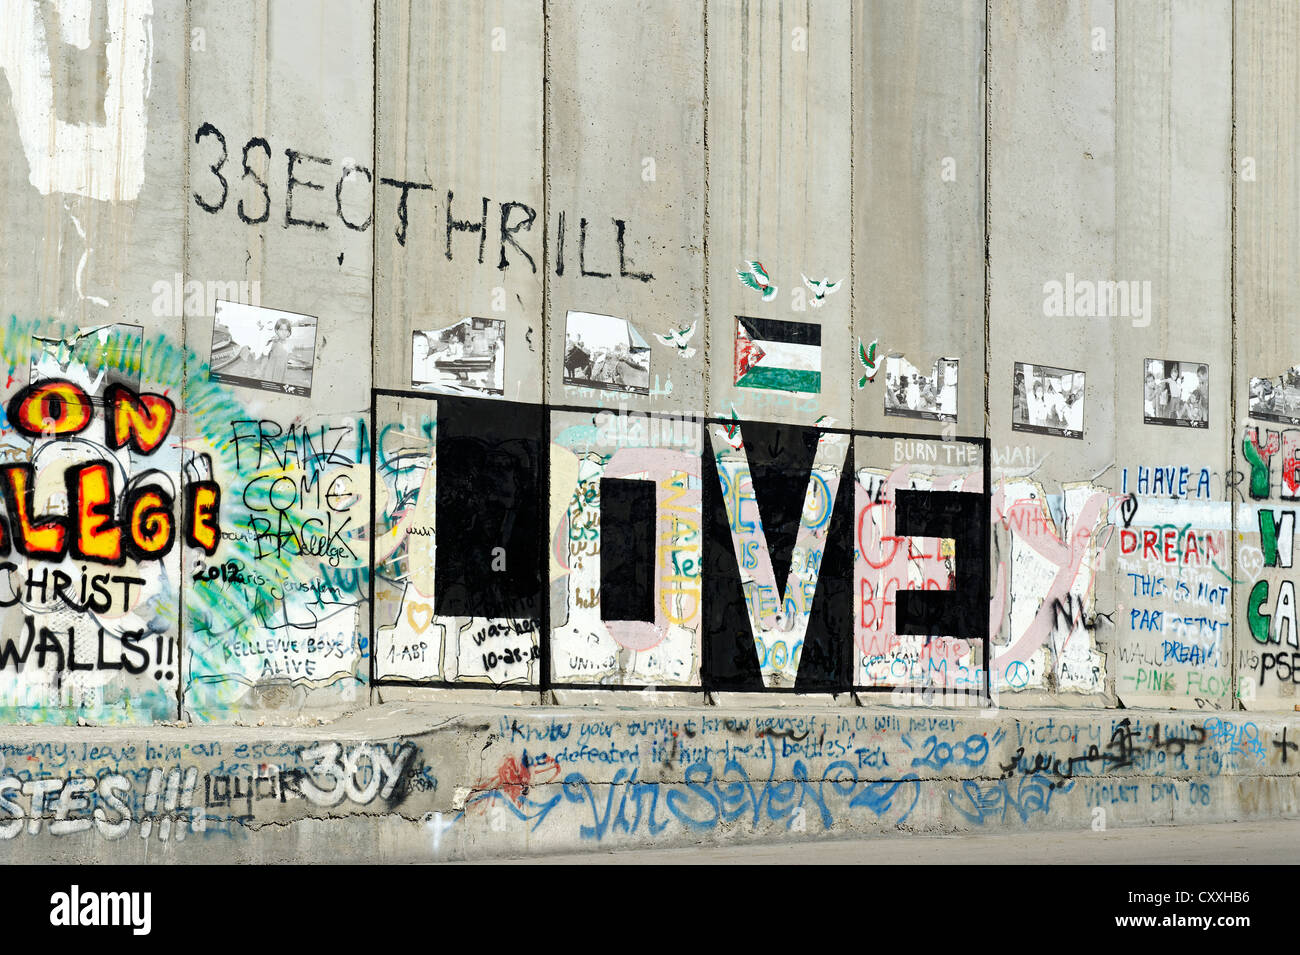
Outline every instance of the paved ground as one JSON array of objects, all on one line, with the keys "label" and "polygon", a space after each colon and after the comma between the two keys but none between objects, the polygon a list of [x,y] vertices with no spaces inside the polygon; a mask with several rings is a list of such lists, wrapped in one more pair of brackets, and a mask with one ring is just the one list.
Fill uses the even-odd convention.
[{"label": "paved ground", "polygon": [[890,836],[848,841],[819,841],[800,844],[601,852],[510,860],[538,864],[763,864],[969,864],[973,863],[1016,864],[1292,864],[1300,862],[1300,818],[1277,821],[1090,831],[941,835]]}]

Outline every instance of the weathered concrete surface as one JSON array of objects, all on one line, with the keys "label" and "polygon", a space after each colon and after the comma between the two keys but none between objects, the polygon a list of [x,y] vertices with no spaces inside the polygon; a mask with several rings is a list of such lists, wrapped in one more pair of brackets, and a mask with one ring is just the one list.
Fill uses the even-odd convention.
[{"label": "weathered concrete surface", "polygon": [[1236,823],[1128,828],[1112,831],[1007,833],[915,834],[840,841],[705,848],[631,850],[520,858],[516,860],[554,864],[600,864],[621,865],[812,864],[899,865],[906,864],[1125,865],[1295,865],[1300,819],[1280,819],[1262,823]]},{"label": "weathered concrete surface", "polygon": [[1299,328],[1295,309],[1300,283],[1293,267],[1296,229],[1300,222],[1300,194],[1297,190],[1297,125],[1276,119],[1293,111],[1300,68],[1294,43],[1279,39],[1300,30],[1296,9],[1281,3],[1234,7],[1234,83],[1239,92],[1233,101],[1235,182],[1234,356],[1238,364],[1233,397],[1236,432],[1232,448],[1235,470],[1251,478],[1250,504],[1234,508],[1234,527],[1239,543],[1234,627],[1257,636],[1236,646],[1234,664],[1252,709],[1293,707],[1297,701],[1297,674],[1276,667],[1296,661],[1290,639],[1281,635],[1277,600],[1296,583],[1290,553],[1279,559],[1268,553],[1262,529],[1266,511],[1280,517],[1296,495],[1295,471],[1285,463],[1295,457],[1294,409],[1260,422],[1255,400],[1257,379],[1276,384],[1294,363],[1289,356]]},{"label": "weathered concrete surface", "polygon": [[[618,0],[614,3],[577,0],[547,7],[546,189],[547,255],[546,332],[547,394],[557,403],[700,415],[705,404],[705,360],[685,361],[653,337],[700,323],[704,308],[705,77],[704,2],[698,0],[662,5],[640,0]],[[572,311],[626,319],[649,346],[649,388],[640,393],[565,383],[563,370],[568,313]],[[694,341],[698,348],[706,341],[702,328]]]},{"label": "weathered concrete surface", "polygon": [[[186,307],[185,334],[187,444],[225,488],[244,487],[239,507],[261,508],[259,490],[286,476],[286,460],[242,448],[235,435],[241,419],[263,434],[290,433],[293,428],[337,434],[359,463],[359,422],[370,408],[371,365],[356,358],[373,350],[374,233],[353,227],[376,217],[374,171],[374,17],[372,11],[342,0],[324,4],[263,4],[247,0],[233,4],[197,3],[188,15],[210,42],[190,53],[185,119],[192,124],[183,270],[188,279],[206,284],[235,277],[256,285],[260,305],[312,321],[306,392],[287,393],[246,381],[235,404],[214,388],[220,347],[214,312]],[[196,720],[287,706],[334,713],[352,703],[368,668],[354,633],[369,618],[366,602],[350,600],[333,607],[319,636],[333,632],[347,645],[341,657],[325,662],[328,679],[268,682],[251,659],[229,652],[256,631],[254,606],[267,600],[269,591],[239,593],[192,579],[184,594],[185,614],[210,621],[204,636],[191,641],[185,676],[185,713]],[[320,555],[282,548],[278,539],[262,556],[279,568],[268,575],[320,580]],[[362,473],[334,456],[323,468],[307,468],[329,488],[340,478],[355,487]],[[289,589],[281,607],[285,620],[313,615]],[[203,567],[214,556],[186,547],[183,567]],[[349,543],[336,566],[357,569],[360,552]],[[245,42],[226,44],[214,27],[219,22]],[[354,526],[365,523],[367,504],[360,500],[350,517]],[[294,502],[310,505],[314,494],[294,492]],[[266,478],[252,489],[239,475]],[[317,77],[309,87],[294,78]]]},{"label": "weathered concrete surface", "polygon": [[[709,413],[729,418],[734,409],[742,418],[810,424],[825,415],[844,427],[850,422],[853,351],[849,284],[852,228],[852,158],[846,108],[851,100],[851,22],[854,6],[800,2],[772,5],[726,2],[708,4],[709,76],[709,232],[710,381]],[[814,393],[769,391],[736,383],[734,321],[739,316],[793,321],[817,328],[821,335],[821,388]],[[737,280],[736,269],[759,259],[777,284],[777,293],[769,302]],[[817,301],[803,278],[842,284],[838,290]]]},{"label": "weathered concrete surface", "polygon": [[[880,355],[899,354],[926,373],[941,356],[958,358],[957,434],[986,434],[986,389],[972,390],[985,370],[985,282],[986,4],[925,2],[853,4],[854,177],[853,348],[877,340]],[[883,397],[875,386],[859,382],[864,370],[854,358],[854,426],[882,430],[937,434],[949,424],[886,415]],[[909,315],[906,323],[890,320],[894,315]]]},{"label": "weathered concrete surface", "polygon": [[[1274,817],[1295,812],[1293,708],[1300,676],[1292,571],[1300,409],[1295,336],[1297,14],[1285,3],[908,3],[492,0],[191,3],[6,1],[0,5],[0,404],[0,459],[33,473],[34,497],[6,496],[0,569],[0,722],[68,725],[7,730],[0,789],[2,851],[18,858],[426,859],[924,830],[1080,828],[1150,823]],[[30,548],[33,516],[53,531],[74,517],[65,472],[89,461],[111,466],[119,496],[80,513],[130,524],[128,486],[165,488],[179,528],[186,494],[209,483],[221,492],[212,547],[183,535],[151,555]],[[920,372],[895,404],[947,357],[959,368],[956,416],[895,407],[854,351],[873,340]],[[1015,369],[1022,362],[1086,376],[1079,434],[1018,421]],[[967,590],[972,559],[989,577],[952,633],[899,633],[900,590]],[[899,533],[898,491],[984,492],[985,511],[936,537]],[[991,713],[850,708],[850,689],[983,690],[986,676],[1004,709]],[[148,450],[115,440],[106,389],[121,384],[177,415]],[[215,300],[293,313],[300,387],[273,371],[270,317],[219,332]],[[64,375],[86,392],[88,421],[60,431],[63,400],[18,428],[20,392]],[[738,382],[737,315],[762,323],[768,384]],[[583,313],[602,368],[570,363],[570,313]],[[1162,378],[1171,404],[1204,405],[1204,420],[1147,421]],[[139,355],[89,347],[108,324],[139,326]],[[619,519],[645,510],[606,479],[658,485],[630,542]],[[500,576],[537,584],[529,599],[475,607]],[[653,611],[628,618],[607,591],[635,577]],[[769,297],[737,280],[747,261],[763,261],[779,289]],[[421,380],[417,341],[441,340],[443,367]],[[1142,290],[1124,315],[1102,306],[1118,282]],[[1150,373],[1147,361],[1207,365],[1208,394],[1190,371]],[[608,356],[623,347],[650,364],[645,382]],[[132,581],[100,602],[87,585],[116,573]],[[509,553],[457,578],[457,556]],[[1298,400],[1266,407],[1257,377]],[[845,283],[819,303],[805,279]],[[454,424],[464,442],[439,459],[439,441]],[[1053,311],[1051,287],[1068,284],[1069,311]],[[632,569],[602,577],[623,545]]]},{"label": "weathered concrete surface", "polygon": [[[0,8],[0,202],[11,226],[0,241],[0,395],[6,404],[44,374],[101,382],[84,333],[108,323],[139,325],[144,354],[109,373],[176,403],[177,423],[155,454],[118,452],[119,480],[162,481],[176,495],[209,478],[221,489],[221,539],[212,551],[187,543],[127,569],[148,584],[90,614],[55,597],[4,606],[0,634],[44,627],[89,645],[106,622],[106,661],[74,670],[65,651],[24,669],[0,663],[0,720],[147,724],[161,718],[290,723],[371,702],[504,692],[568,703],[654,684],[664,705],[744,682],[747,648],[722,670],[705,664],[719,627],[684,605],[729,575],[696,559],[708,510],[690,500],[673,526],[677,573],[655,577],[652,599],[679,618],[623,643],[606,627],[599,567],[602,480],[619,443],[594,434],[601,410],[744,419],[790,479],[758,503],[757,454],[727,451],[745,429],[711,424],[685,467],[665,440],[641,437],[622,477],[676,481],[693,496],[708,450],[729,457],[733,530],[760,639],[772,633],[790,524],[799,524],[800,441],[774,423],[895,431],[893,446],[854,439],[853,525],[874,528],[888,567],[855,568],[833,616],[844,653],[836,684],[977,686],[987,672],[1004,705],[1291,711],[1300,679],[1290,587],[1297,409],[1250,424],[1251,379],[1285,374],[1294,290],[1294,11],[1284,4],[1174,3],[838,3],[831,0],[575,3],[498,0],[469,9],[455,2],[195,3],[180,12],[141,0],[112,5],[14,0]],[[470,642],[506,618],[439,611],[436,513],[491,511],[479,493],[513,486],[498,455],[454,489],[440,488],[435,459],[440,408],[467,396],[574,408],[535,426],[549,472],[513,509],[550,517],[527,544],[513,519],[489,530],[505,550],[550,550],[527,627],[492,646]],[[888,490],[990,481],[989,636],[897,634],[897,590],[947,588],[952,552],[898,549]],[[247,300],[298,316],[309,395],[267,377],[270,325],[246,326],[238,343],[218,332],[214,301]],[[1018,362],[1083,375],[1081,433],[1068,436],[1015,420]],[[3,428],[0,457],[38,466],[37,513],[62,515],[62,463],[103,454],[69,434],[37,435]],[[1148,422],[1148,360],[1207,366],[1206,422]],[[650,365],[646,382],[611,360],[568,366],[570,313],[587,314],[608,352],[624,344]],[[766,323],[768,384],[737,382],[737,315]],[[956,416],[895,405],[914,401],[940,358],[957,360]],[[800,667],[795,638],[757,648],[766,689],[790,689]],[[813,614],[822,554],[801,546],[792,634]],[[988,439],[987,460],[932,468],[938,434]],[[417,380],[417,344],[460,327],[476,341],[447,341],[438,381]],[[113,654],[133,631],[163,638],[125,674]],[[1139,287],[1142,309],[1110,315],[1100,288]],[[767,299],[735,274],[747,261],[763,261],[778,291]],[[1048,288],[1078,281],[1100,291],[1053,313]],[[16,554],[9,587],[37,586],[45,561]],[[884,374],[869,378],[856,349],[877,339]],[[907,360],[915,390],[889,383],[889,355]],[[1195,373],[1165,382],[1190,402]],[[58,572],[83,577],[82,562],[60,553]],[[820,300],[803,279],[844,284]],[[760,549],[772,550],[774,576],[758,573]]]},{"label": "weathered concrete surface", "polygon": [[[412,389],[412,333],[446,328],[470,315],[503,321],[506,333],[503,393],[510,400],[536,402],[542,399],[544,236],[546,229],[543,182],[543,42],[541,5],[521,0],[465,5],[390,0],[375,9],[378,30],[377,95],[385,116],[375,146],[382,178],[415,184],[406,193],[408,227],[399,232],[399,187],[376,189],[376,277],[374,380],[377,388]],[[486,233],[447,228],[447,219],[481,225],[484,199],[489,205]]]},{"label": "weathered concrete surface", "polygon": [[894,833],[1063,831],[1272,819],[1300,814],[1300,759],[1295,754],[1300,718],[1183,715],[1166,712],[970,711],[848,706],[795,713],[777,708],[589,708],[581,710],[391,704],[353,713],[323,727],[156,727],[147,731],[34,727],[12,731],[0,749],[0,851],[7,861],[129,862],[439,861],[611,849],[781,843]]}]

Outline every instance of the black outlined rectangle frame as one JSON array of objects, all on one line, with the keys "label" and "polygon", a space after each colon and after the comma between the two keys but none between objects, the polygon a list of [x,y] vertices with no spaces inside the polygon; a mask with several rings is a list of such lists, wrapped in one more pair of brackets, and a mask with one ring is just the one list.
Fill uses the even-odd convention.
[{"label": "black outlined rectangle frame", "polygon": [[[378,687],[428,688],[466,691],[543,692],[550,690],[579,690],[641,692],[656,688],[649,685],[554,682],[550,680],[551,622],[549,586],[542,601],[537,682],[500,685],[433,680],[377,678],[375,674],[375,577],[374,573],[378,436],[378,397],[435,401],[445,396],[403,389],[373,388],[371,407],[370,559],[372,569],[369,582],[370,613],[371,685]],[[893,431],[868,430],[814,425],[799,426],[825,432],[867,438],[922,440],[979,446],[984,464],[982,497],[991,507],[991,441],[987,437],[963,435],[949,437]],[[979,638],[985,663],[983,695],[977,690],[943,690],[947,696],[991,701],[990,635],[986,618]],[[836,694],[922,693],[926,688],[899,686],[871,686],[855,684],[851,676],[841,686],[829,691]],[[554,412],[598,415],[616,413],[621,409],[599,406],[545,404],[547,446],[551,443],[550,423]],[[745,424],[744,420],[710,416],[702,417],[636,410],[636,416],[678,419],[687,418],[704,426]],[[686,693],[708,693],[720,691],[711,683],[702,649],[700,685],[672,685],[663,692]],[[538,507],[549,516],[550,470],[548,466],[540,477]],[[805,691],[790,687],[755,690],[755,695],[810,695]],[[549,567],[549,541],[544,533],[538,543],[543,567]],[[707,613],[707,599],[702,592],[701,614]],[[712,453],[707,439],[703,444],[702,453]],[[469,400],[494,401],[489,398]]]}]

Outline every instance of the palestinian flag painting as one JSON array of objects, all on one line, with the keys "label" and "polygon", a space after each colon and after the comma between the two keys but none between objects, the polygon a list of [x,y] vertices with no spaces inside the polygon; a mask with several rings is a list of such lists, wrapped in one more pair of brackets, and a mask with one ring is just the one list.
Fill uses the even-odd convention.
[{"label": "palestinian flag painting", "polygon": [[735,335],[734,367],[736,387],[805,393],[820,393],[821,369],[821,328],[818,324],[738,316]]}]

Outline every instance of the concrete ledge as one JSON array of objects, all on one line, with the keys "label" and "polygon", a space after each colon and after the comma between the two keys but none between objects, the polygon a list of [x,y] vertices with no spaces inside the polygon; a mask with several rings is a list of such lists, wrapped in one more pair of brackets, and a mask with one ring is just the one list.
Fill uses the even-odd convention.
[{"label": "concrete ledge", "polygon": [[880,833],[1063,830],[1274,819],[1300,813],[1300,717],[1182,714],[1165,711],[972,711],[878,707],[819,711],[748,708],[550,708],[391,703],[365,709],[322,727],[9,727],[0,746],[0,858],[7,862],[423,862],[581,851],[849,838]]}]

